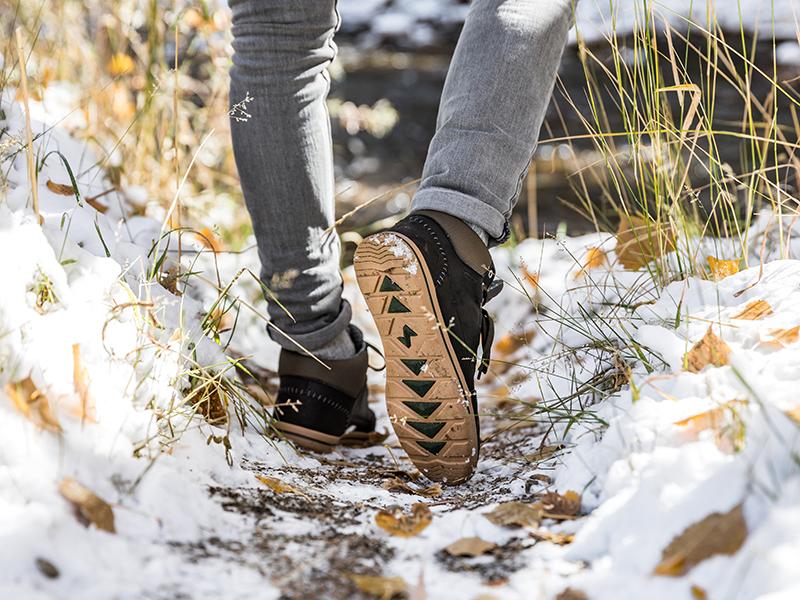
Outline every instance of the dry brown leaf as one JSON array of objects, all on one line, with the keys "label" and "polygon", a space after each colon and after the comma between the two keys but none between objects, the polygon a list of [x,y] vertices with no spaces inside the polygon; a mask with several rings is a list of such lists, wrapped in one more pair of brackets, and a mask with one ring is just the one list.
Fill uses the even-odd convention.
[{"label": "dry brown leaf", "polygon": [[218,380],[212,378],[203,382],[192,392],[191,401],[197,413],[201,415],[210,425],[223,426],[228,423],[228,410],[229,400],[226,391],[223,389]]},{"label": "dry brown leaf", "polygon": [[720,367],[728,364],[731,350],[727,344],[713,332],[710,326],[704,337],[691,348],[686,357],[687,370],[694,373],[698,373],[709,365]]},{"label": "dry brown leaf", "polygon": [[74,196],[76,192],[75,188],[71,185],[58,183],[51,181],[53,180],[48,179],[46,183],[46,187],[51,191],[59,195],[70,196]]},{"label": "dry brown leaf", "polygon": [[494,351],[501,357],[507,357],[515,353],[516,351],[530,343],[535,335],[535,329],[529,329],[522,332],[509,332],[496,341],[494,347]]},{"label": "dry brown leaf", "polygon": [[800,405],[786,411],[785,412],[786,416],[791,420],[800,428]]},{"label": "dry brown leaf", "polygon": [[626,270],[638,270],[667,253],[675,250],[676,245],[674,234],[669,226],[663,226],[659,229],[656,223],[650,222],[639,216],[630,217],[622,215],[618,231],[616,235],[617,240],[615,251],[618,260]]},{"label": "dry brown leaf", "polygon": [[59,492],[66,500],[72,504],[78,518],[84,525],[94,524],[97,528],[115,534],[114,516],[112,508],[109,504],[73,478],[66,477],[59,484]]},{"label": "dry brown leaf", "polygon": [[20,382],[5,385],[5,391],[19,412],[38,427],[57,433],[62,431],[62,427],[51,409],[48,398],[38,389],[31,378],[27,377]]},{"label": "dry brown leaf", "polygon": [[756,300],[748,304],[743,310],[732,317],[732,319],[751,320],[760,320],[774,313],[769,303],[763,300]]},{"label": "dry brown leaf", "polygon": [[585,277],[590,270],[598,268],[602,266],[606,263],[607,259],[605,252],[601,249],[596,247],[590,247],[587,251],[584,263],[581,269],[576,273],[575,278],[577,279]]},{"label": "dry brown leaf", "polygon": [[307,498],[309,498],[306,493],[276,478],[270,477],[263,475],[256,475],[256,479],[277,494],[282,494],[286,493],[298,495]]},{"label": "dry brown leaf", "polygon": [[440,496],[442,492],[442,488],[440,484],[436,483],[421,488],[415,487],[396,477],[385,481],[384,480],[382,487],[387,490],[393,492],[400,492],[424,496],[424,497],[433,498]]},{"label": "dry brown leaf", "polygon": [[556,492],[547,492],[536,504],[540,506],[543,512],[543,516],[553,519],[568,519],[574,517],[579,513],[581,505],[581,496],[576,492],[571,490],[566,492],[562,495]]},{"label": "dry brown leaf", "polygon": [[389,600],[397,595],[405,594],[407,590],[407,584],[403,578],[399,577],[389,577],[366,575],[348,574],[347,577],[352,580],[359,590],[382,600]]},{"label": "dry brown leaf", "polygon": [[759,343],[760,346],[764,346],[779,349],[794,343],[800,339],[800,326],[796,326],[788,329],[777,329],[769,331],[770,338]]},{"label": "dry brown leaf", "polygon": [[543,541],[555,544],[556,545],[568,545],[574,541],[574,534],[568,534],[554,533],[547,530],[540,529],[532,532],[531,534],[533,538],[539,541]]},{"label": "dry brown leaf", "polygon": [[544,445],[535,452],[524,456],[525,460],[532,462],[541,462],[550,459],[555,453],[564,448],[563,444],[555,444],[553,445]]},{"label": "dry brown leaf", "polygon": [[748,404],[744,400],[733,400],[716,407],[702,412],[676,422],[675,425],[686,428],[688,433],[697,436],[703,431],[711,429],[715,432],[715,441],[719,449],[728,453],[734,452],[741,447],[745,434],[743,423],[738,416],[738,410]]},{"label": "dry brown leaf", "polygon": [[554,600],[588,600],[588,597],[584,591],[569,587],[568,587],[556,596]]},{"label": "dry brown leaf", "polygon": [[496,544],[482,539],[478,537],[461,538],[446,547],[445,551],[452,556],[456,556],[475,557],[483,555],[491,551],[496,548]]},{"label": "dry brown leaf", "polygon": [[402,537],[412,537],[417,535],[430,525],[433,517],[430,510],[426,504],[422,503],[417,503],[411,506],[411,513],[407,514],[399,507],[381,510],[376,514],[375,521],[377,525],[392,535]]},{"label": "dry brown leaf", "polygon": [[716,280],[720,280],[739,272],[739,260],[730,260],[718,259],[712,256],[707,257],[711,273],[711,277]]},{"label": "dry brown leaf", "polygon": [[708,596],[705,590],[701,587],[696,585],[692,585],[690,589],[690,593],[695,600],[706,600]]},{"label": "dry brown leaf", "polygon": [[210,228],[204,227],[199,232],[198,239],[203,246],[211,250],[215,253],[217,253],[223,250],[223,246],[221,242]]},{"label": "dry brown leaf", "polygon": [[727,513],[714,513],[689,527],[671,541],[663,551],[661,560],[654,570],[654,574],[668,576],[682,576],[698,564],[713,556],[721,554],[730,555],[736,553],[746,540],[747,528],[741,505],[737,506]]},{"label": "dry brown leaf", "polygon": [[538,527],[542,517],[542,511],[534,506],[520,502],[514,501],[499,504],[496,508],[489,512],[483,514],[487,519],[496,525],[510,527]]}]

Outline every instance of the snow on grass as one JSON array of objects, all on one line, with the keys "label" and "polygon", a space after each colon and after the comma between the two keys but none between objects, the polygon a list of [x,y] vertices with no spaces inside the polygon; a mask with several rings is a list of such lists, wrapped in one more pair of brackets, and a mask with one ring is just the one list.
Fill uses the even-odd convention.
[{"label": "snow on grass", "polygon": [[[446,489],[433,507],[434,521],[418,538],[390,538],[373,524],[376,508],[426,499],[384,490],[378,469],[409,468],[398,449],[340,450],[331,461],[296,454],[285,442],[268,442],[254,428],[230,431],[231,455],[208,437],[226,433],[176,408],[189,384],[190,355],[209,370],[227,363],[221,347],[202,335],[201,318],[219,292],[198,278],[189,282],[190,295],[176,296],[148,276],[161,223],[133,214],[142,199],[126,189],[103,197],[105,215],[84,201],[111,186],[84,145],[57,127],[37,140],[38,156],[58,148],[76,175],[81,199],[55,192],[46,183],[69,184],[70,177],[59,155],[50,155],[39,173],[43,227],[28,209],[29,184],[22,152],[2,159],[8,185],[0,203],[0,388],[29,377],[49,401],[64,432],[41,431],[14,408],[6,391],[0,391],[0,597],[137,598],[156,588],[165,596],[277,597],[284,578],[342,577],[341,571],[369,569],[404,578],[413,588],[422,569],[427,598],[468,598],[482,592],[501,598],[551,598],[570,585],[594,599],[690,597],[692,585],[714,598],[791,598],[800,586],[796,558],[800,553],[800,428],[786,413],[799,408],[800,346],[790,337],[776,344],[776,332],[800,325],[800,261],[776,260],[715,282],[691,276],[659,290],[645,272],[624,272],[614,265],[613,237],[603,234],[557,240],[527,240],[514,248],[494,249],[498,276],[506,280],[506,291],[489,306],[498,319],[498,338],[524,328],[536,333],[506,361],[513,363],[505,373],[495,372],[482,382],[483,411],[496,413],[498,419],[485,419],[483,457],[475,477],[463,486]],[[742,504],[748,532],[744,546],[732,555],[713,556],[679,578],[652,575],[668,543],[691,524]],[[533,540],[527,531],[497,527],[483,516],[497,501],[530,500],[548,487],[544,474],[552,480],[549,489],[580,492],[584,517],[563,522],[545,521],[546,530],[576,536],[566,547]],[[81,525],[57,489],[64,477],[74,477],[113,506],[116,535]],[[234,331],[222,336],[235,350],[268,367],[275,365],[276,347],[267,340],[262,317],[242,308]],[[731,348],[729,364],[692,373],[684,369],[684,356],[710,327]],[[203,253],[192,265],[210,282],[219,268],[222,287],[244,267],[257,273],[256,253]],[[499,553],[455,563],[441,558],[444,546],[471,535],[499,544]],[[504,413],[489,401],[493,389],[536,407],[524,415],[531,427],[503,432]],[[253,471],[278,476],[304,493],[288,498],[262,491]],[[378,341],[349,270],[344,291],[369,339]],[[15,136],[23,125],[19,106],[4,96],[2,129]],[[243,275],[230,294],[258,306],[260,289],[253,279]],[[756,321],[735,318],[751,301],[767,301],[773,312]],[[76,346],[88,386],[89,407],[82,406],[75,379]],[[326,548],[345,548],[367,553],[342,565]],[[603,264],[580,273],[590,247],[605,251]],[[527,460],[544,444],[565,446],[556,456]],[[751,239],[762,240],[770,219],[757,220]],[[57,567],[60,576],[48,580],[37,558]],[[715,254],[728,246],[707,242],[701,251]],[[277,556],[297,568],[272,570]],[[382,428],[389,426],[385,409],[376,404]],[[718,415],[704,427],[702,413]]]}]

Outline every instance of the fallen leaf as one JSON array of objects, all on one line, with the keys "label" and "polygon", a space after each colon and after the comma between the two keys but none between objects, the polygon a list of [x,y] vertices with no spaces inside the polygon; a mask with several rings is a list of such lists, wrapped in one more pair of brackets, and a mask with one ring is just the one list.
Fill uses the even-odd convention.
[{"label": "fallen leaf", "polygon": [[62,427],[55,416],[50,406],[48,398],[36,386],[29,376],[20,382],[5,385],[5,391],[19,412],[38,427],[57,433],[62,431]]},{"label": "fallen leaf", "polygon": [[682,576],[699,563],[713,556],[722,554],[731,555],[737,552],[746,540],[747,528],[741,505],[737,506],[727,513],[714,513],[689,527],[671,541],[663,551],[661,560],[654,570],[654,574],[666,576]]},{"label": "fallen leaf", "polygon": [[489,542],[478,537],[461,538],[446,547],[445,551],[452,556],[459,556],[476,557],[487,553],[496,548],[496,544]]},{"label": "fallen leaf", "polygon": [[760,342],[758,345],[779,349],[794,343],[800,339],[800,326],[796,326],[788,329],[774,329],[769,332],[769,338]]},{"label": "fallen leaf", "polygon": [[760,320],[774,313],[769,303],[763,300],[757,300],[748,304],[743,310],[732,317],[732,319],[751,320]]},{"label": "fallen leaf", "polygon": [[389,577],[365,575],[349,574],[346,576],[352,580],[358,589],[363,592],[369,594],[382,600],[388,600],[397,595],[405,594],[407,590],[407,585],[404,579],[400,577]]},{"label": "fallen leaf", "polygon": [[203,246],[211,250],[215,253],[217,253],[223,250],[222,244],[212,230],[208,227],[204,227],[199,232],[198,239]]},{"label": "fallen leaf", "polygon": [[569,587],[568,587],[556,596],[554,600],[588,600],[588,597],[584,591]]},{"label": "fallen leaf", "polygon": [[708,596],[705,590],[701,587],[696,585],[692,585],[690,589],[690,593],[695,600],[706,600]]},{"label": "fallen leaf", "polygon": [[111,506],[83,485],[71,477],[66,477],[59,484],[59,492],[65,499],[73,505],[79,520],[85,525],[93,524],[99,529],[115,534],[114,515]]},{"label": "fallen leaf", "polygon": [[707,259],[710,268],[712,279],[719,280],[739,272],[739,260],[730,260],[718,259],[712,256],[708,256]]},{"label": "fallen leaf", "polygon": [[704,337],[691,348],[686,357],[687,370],[694,373],[698,373],[709,365],[720,367],[728,364],[731,350],[727,344],[713,332],[710,326]]},{"label": "fallen leaf", "polygon": [[535,452],[524,456],[525,460],[532,462],[541,462],[550,459],[555,453],[564,448],[564,444],[557,444],[553,445],[545,445],[541,447]]},{"label": "fallen leaf", "polygon": [[483,514],[487,519],[496,525],[510,527],[538,527],[542,517],[542,511],[528,504],[516,501],[501,503],[491,511]]},{"label": "fallen leaf", "polygon": [[192,390],[187,398],[192,404],[197,413],[203,417],[209,425],[224,426],[228,421],[228,409],[229,401],[227,393],[220,383],[218,379],[212,377],[200,382],[198,386]]},{"label": "fallen leaf", "polygon": [[395,507],[391,509],[382,509],[376,514],[375,521],[377,525],[392,535],[402,537],[412,537],[417,535],[430,525],[432,521],[432,515],[430,510],[426,504],[422,503],[415,503],[411,508],[411,513],[406,515],[400,507]]},{"label": "fallen leaf", "polygon": [[538,541],[543,541],[555,544],[556,545],[568,545],[574,541],[574,535],[570,534],[554,533],[547,530],[539,529],[531,532],[531,536]]},{"label": "fallen leaf", "polygon": [[75,188],[71,185],[58,183],[51,181],[53,180],[48,179],[46,183],[46,187],[51,191],[59,195],[70,196],[75,196],[76,192]]},{"label": "fallen leaf", "polygon": [[733,400],[721,405],[675,422],[675,426],[686,427],[687,433],[697,436],[704,430],[713,430],[715,434],[715,441],[719,449],[725,452],[730,453],[739,450],[744,442],[745,430],[742,419],[738,416],[738,410],[748,404],[744,400]]},{"label": "fallen leaf", "polygon": [[530,343],[535,335],[535,329],[529,329],[522,332],[509,332],[502,336],[494,345],[494,351],[501,357],[507,357],[515,353],[516,351]]},{"label": "fallen leaf", "polygon": [[800,428],[800,405],[795,407],[786,411],[785,410],[785,415],[791,420]]},{"label": "fallen leaf", "polygon": [[580,270],[576,273],[575,278],[577,279],[585,277],[590,270],[599,268],[607,262],[607,258],[605,253],[602,249],[595,247],[590,247],[587,251],[584,263]]},{"label": "fallen leaf", "polygon": [[577,492],[569,490],[562,495],[556,492],[548,492],[544,494],[537,504],[542,508],[544,517],[554,519],[572,518],[579,513],[581,505],[581,496]]},{"label": "fallen leaf", "polygon": [[657,223],[645,219],[639,216],[630,216],[622,215],[619,227],[616,236],[617,240],[615,251],[618,260],[626,270],[638,270],[667,253],[675,250],[676,245],[674,233],[668,225],[659,227]]},{"label": "fallen leaf", "polygon": [[35,564],[40,573],[44,576],[49,579],[55,579],[59,577],[60,573],[57,567],[53,563],[46,559],[38,556],[35,560]]},{"label": "fallen leaf", "polygon": [[277,494],[282,494],[286,493],[298,495],[309,498],[307,494],[300,490],[276,478],[270,477],[263,475],[256,475],[256,479]]},{"label": "fallen leaf", "polygon": [[435,483],[425,487],[417,488],[396,477],[383,482],[382,487],[387,490],[393,492],[401,492],[410,494],[419,495],[430,498],[434,498],[440,496],[442,492],[441,484]]}]

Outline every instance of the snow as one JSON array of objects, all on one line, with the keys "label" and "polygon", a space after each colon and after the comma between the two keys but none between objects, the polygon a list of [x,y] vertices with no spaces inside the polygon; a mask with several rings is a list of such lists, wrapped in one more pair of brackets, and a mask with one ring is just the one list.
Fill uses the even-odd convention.
[{"label": "snow", "polygon": [[[68,100],[35,104],[38,157],[58,148],[77,177],[81,200],[48,189],[47,181],[68,185],[70,176],[58,154],[49,155],[38,178],[43,225],[33,216],[24,152],[4,155],[0,163],[6,184],[0,200],[0,393],[0,598],[141,598],[158,589],[163,597],[277,598],[283,581],[312,557],[320,569],[329,564],[317,544],[335,544],[351,535],[392,550],[349,566],[379,565],[382,574],[402,577],[413,587],[422,576],[427,598],[552,598],[567,587],[585,591],[591,599],[690,597],[692,585],[704,589],[709,598],[795,598],[800,588],[800,471],[800,428],[786,413],[799,408],[800,343],[766,344],[776,330],[800,326],[800,249],[791,224],[785,227],[786,248],[776,246],[774,219],[765,213],[753,223],[750,268],[718,281],[689,276],[659,289],[645,272],[623,272],[616,264],[613,238],[605,233],[555,240],[526,240],[513,248],[493,249],[497,274],[506,281],[506,290],[488,306],[497,318],[497,338],[513,331],[533,330],[533,340],[510,357],[512,369],[485,377],[480,389],[487,412],[497,409],[490,399],[496,390],[542,407],[537,427],[490,435],[475,477],[466,485],[447,489],[432,506],[433,522],[421,535],[407,539],[389,537],[373,524],[376,508],[428,500],[383,489],[376,468],[408,467],[391,436],[384,447],[337,451],[333,460],[296,453],[287,443],[265,437],[254,416],[245,427],[215,428],[180,404],[189,386],[188,370],[199,368],[233,377],[225,344],[267,369],[276,366],[277,348],[266,336],[258,285],[246,271],[258,272],[256,250],[212,255],[186,235],[186,249],[198,274],[179,297],[148,276],[163,224],[149,217],[129,215],[146,200],[137,189],[103,196],[108,209],[103,215],[84,200],[111,186],[90,150],[63,125],[46,129],[70,111]],[[665,547],[689,525],[742,504],[748,529],[747,541],[735,554],[712,557],[678,578],[652,575]],[[544,526],[553,532],[575,534],[571,545],[534,542],[527,531],[496,527],[483,516],[496,502],[529,498],[544,489],[580,492],[584,517]],[[500,582],[490,586],[478,571],[453,571],[439,557],[445,545],[475,535],[504,547],[520,542]],[[73,477],[112,505],[117,533],[82,526],[57,489],[64,477]],[[28,377],[48,399],[63,432],[44,431],[14,408],[5,385]],[[202,333],[201,319],[218,295],[216,270],[221,288],[241,273],[230,293],[242,301],[236,327],[217,344]],[[683,370],[684,355],[711,327],[731,348],[730,364],[693,373]],[[264,492],[254,474],[278,477],[334,513],[327,525],[285,497]],[[732,406],[734,434],[680,423],[707,411]],[[370,342],[378,340],[350,268],[345,273],[345,294]],[[623,360],[628,380],[610,395],[586,391],[585,384]],[[10,93],[1,100],[9,135],[22,138],[23,112]],[[754,300],[768,301],[774,312],[759,321],[733,318]],[[732,241],[694,240],[703,252],[722,258],[736,253]],[[523,459],[544,444],[564,444],[565,450],[539,462]],[[580,273],[590,247],[605,251],[605,264]],[[49,580],[36,565],[37,558],[54,564],[61,575]],[[487,568],[504,561],[487,555],[468,564]],[[251,502],[227,507],[220,490]],[[580,410],[585,416],[574,423],[557,415]],[[376,403],[381,428],[389,424],[384,407]],[[81,403],[80,380],[88,384],[88,405]],[[501,425],[486,418],[488,435],[502,430]],[[381,373],[370,373],[370,384],[381,385]],[[336,535],[315,538],[325,526]],[[227,433],[230,451],[217,441]],[[75,368],[76,347],[83,373]]]}]

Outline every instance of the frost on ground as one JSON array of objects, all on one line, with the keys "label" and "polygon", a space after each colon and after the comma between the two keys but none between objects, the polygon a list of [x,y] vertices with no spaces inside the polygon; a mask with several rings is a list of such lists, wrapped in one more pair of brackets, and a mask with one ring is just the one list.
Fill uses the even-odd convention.
[{"label": "frost on ground", "polygon": [[[0,282],[0,598],[334,598],[389,597],[397,590],[416,598],[796,598],[800,592],[800,473],[800,404],[795,387],[800,378],[800,261],[749,259],[753,267],[717,280],[687,278],[657,289],[647,273],[620,270],[610,235],[526,242],[494,253],[506,290],[490,305],[499,322],[493,369],[481,385],[484,445],[479,471],[465,486],[440,488],[421,479],[391,437],[381,446],[319,456],[298,454],[285,442],[269,438],[262,408],[238,386],[232,362],[242,356],[257,366],[268,392],[276,355],[257,313],[259,288],[243,269],[257,270],[256,253],[210,253],[185,234],[184,270],[193,272],[185,295],[176,295],[174,281],[151,275],[160,255],[167,274],[177,266],[174,253],[164,254],[161,223],[143,215],[142,200],[134,189],[114,192],[90,150],[63,130],[35,123],[42,225],[33,216],[22,139],[22,111],[5,95],[0,106],[3,188],[0,204]],[[755,248],[777,248],[774,220],[764,214],[750,234]],[[376,341],[349,271],[345,288],[360,326]],[[731,244],[705,240],[700,251],[719,259],[731,258]],[[383,428],[380,373],[371,373],[370,385]],[[225,419],[211,400],[238,398]],[[230,295],[215,306],[219,291],[238,275]],[[790,228],[785,228],[786,256],[795,256]]]}]

